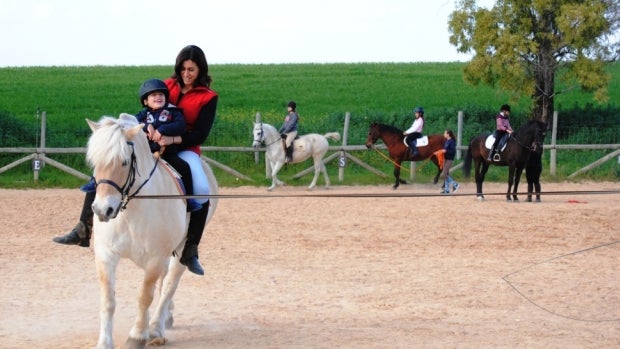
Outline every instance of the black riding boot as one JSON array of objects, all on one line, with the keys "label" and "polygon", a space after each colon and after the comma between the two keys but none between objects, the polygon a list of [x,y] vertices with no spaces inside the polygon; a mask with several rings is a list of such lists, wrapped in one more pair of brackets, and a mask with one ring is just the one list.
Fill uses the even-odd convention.
[{"label": "black riding boot", "polygon": [[74,228],[68,233],[62,236],[54,237],[53,241],[61,244],[70,245],[77,245],[83,247],[89,247],[90,243],[90,238],[92,233],[93,217],[92,205],[96,195],[95,191],[86,193],[80,218],[80,220]]},{"label": "black riding boot", "polygon": [[209,201],[203,204],[202,208],[190,213],[190,220],[188,228],[187,240],[184,247],[180,260],[182,264],[187,266],[190,271],[199,275],[204,275],[204,271],[198,260],[198,247],[204,230],[209,208]]},{"label": "black riding boot", "polygon": [[285,154],[285,162],[289,163],[292,162],[293,146],[293,144],[290,145],[290,146],[286,148]]}]

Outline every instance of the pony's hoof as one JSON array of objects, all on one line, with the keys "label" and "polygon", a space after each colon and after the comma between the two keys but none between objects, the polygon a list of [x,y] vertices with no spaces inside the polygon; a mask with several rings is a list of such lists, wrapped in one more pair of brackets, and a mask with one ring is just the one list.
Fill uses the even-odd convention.
[{"label": "pony's hoof", "polygon": [[142,339],[128,338],[125,343],[125,348],[128,349],[145,349],[146,343],[146,339]]},{"label": "pony's hoof", "polygon": [[148,344],[150,346],[165,346],[167,343],[167,339],[164,337],[158,337],[160,338],[155,338],[149,341]]}]

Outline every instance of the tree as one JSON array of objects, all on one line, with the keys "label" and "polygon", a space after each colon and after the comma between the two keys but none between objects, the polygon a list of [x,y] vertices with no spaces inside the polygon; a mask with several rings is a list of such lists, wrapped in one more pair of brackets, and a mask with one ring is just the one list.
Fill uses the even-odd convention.
[{"label": "tree", "polygon": [[498,87],[510,94],[514,101],[526,95],[531,97],[533,118],[547,122],[554,112],[554,95],[578,88],[591,93],[596,101],[604,102],[608,99],[607,88],[611,76],[604,70],[607,62],[617,60],[620,55],[620,39],[618,32],[620,25],[620,5],[618,0],[497,0],[491,10],[478,7],[474,0],[459,0],[449,19],[450,43],[463,53],[474,53],[473,59],[464,67],[464,79],[471,84],[485,84]]}]

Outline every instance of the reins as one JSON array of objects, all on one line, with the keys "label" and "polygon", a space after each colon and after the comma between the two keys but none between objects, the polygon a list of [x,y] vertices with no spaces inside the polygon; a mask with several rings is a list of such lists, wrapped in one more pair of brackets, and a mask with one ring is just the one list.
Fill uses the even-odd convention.
[{"label": "reins", "polygon": [[[276,140],[272,142],[267,144],[266,142],[265,147],[269,147],[269,146],[278,142],[282,140],[282,138],[276,138]],[[261,123],[261,138],[265,139],[265,132],[263,127],[263,123]],[[259,139],[254,141],[262,142],[264,142]]]},{"label": "reins", "polygon": [[511,138],[513,140],[520,146],[528,151],[535,151],[536,149],[536,139],[534,139],[531,145],[527,145],[522,143],[516,136],[512,136],[512,134],[509,138],[509,142]]}]

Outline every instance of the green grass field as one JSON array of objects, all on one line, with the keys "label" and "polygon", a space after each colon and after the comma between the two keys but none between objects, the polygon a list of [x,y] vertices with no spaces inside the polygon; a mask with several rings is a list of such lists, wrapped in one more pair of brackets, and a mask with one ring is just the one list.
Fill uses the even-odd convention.
[{"label": "green grass field", "polygon": [[[456,128],[456,116],[459,109],[465,112],[465,139],[493,128],[493,116],[501,104],[508,102],[513,105],[512,124],[518,125],[529,118],[529,98],[509,102],[507,95],[485,86],[473,87],[462,82],[462,63],[362,63],[350,64],[212,65],[209,70],[214,81],[212,86],[220,95],[216,124],[206,146],[250,146],[252,122],[259,111],[264,122],[279,125],[285,113],[286,102],[296,100],[301,118],[300,133],[342,131],[345,112],[351,112],[350,144],[362,144],[366,137],[368,123],[378,121],[406,129],[412,121],[411,108],[420,105],[426,109],[425,133],[440,133],[446,128]],[[38,144],[40,123],[36,117],[37,108],[47,114],[47,147],[83,147],[90,133],[84,118],[98,119],[102,115],[117,115],[123,112],[136,113],[140,108],[137,92],[140,84],[149,77],[164,78],[171,74],[172,66],[142,66],[96,67],[44,67],[0,68],[0,147],[32,147]],[[613,103],[620,99],[620,64],[609,65],[612,81],[609,87],[610,102],[600,105],[593,102],[591,95],[577,91],[556,96],[555,104],[561,119],[572,120],[586,107],[612,121],[612,129],[607,131],[611,140],[599,140],[598,143],[617,143],[620,126],[618,107]],[[37,184],[33,181],[29,163],[0,174],[0,187],[74,187],[82,181],[48,166],[43,170]],[[216,153],[207,155],[252,177],[256,181],[242,184],[226,173],[218,173],[218,179],[225,185],[251,184],[264,185],[264,163],[255,164],[253,153]],[[361,184],[392,183],[391,166],[375,154],[366,152],[353,154],[388,173],[388,179],[381,179],[351,164],[346,170],[345,184]],[[603,155],[605,151],[559,152],[558,179]],[[599,127],[593,121],[584,125],[580,120],[564,141],[572,143],[589,143],[608,127]],[[618,179],[618,165],[611,162],[584,177],[595,179]],[[88,173],[82,155],[49,155],[55,159]],[[307,176],[297,182],[286,178],[311,164],[306,164],[287,167],[280,175],[291,184],[307,185]],[[431,166],[423,166],[415,181],[424,182],[435,174]],[[27,154],[0,154],[1,167]],[[503,180],[505,169],[497,168],[490,171],[489,180]],[[328,166],[335,185],[337,166],[333,163]]]}]

